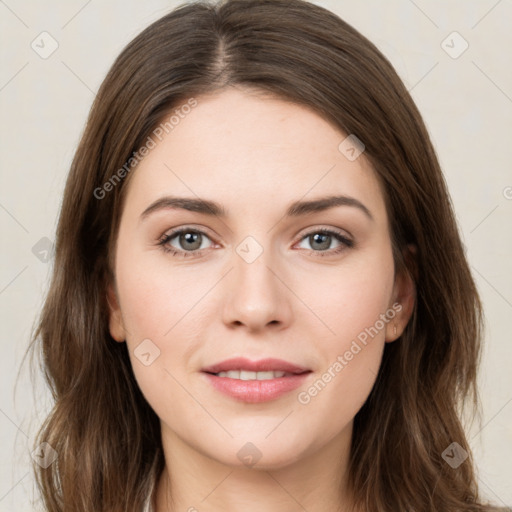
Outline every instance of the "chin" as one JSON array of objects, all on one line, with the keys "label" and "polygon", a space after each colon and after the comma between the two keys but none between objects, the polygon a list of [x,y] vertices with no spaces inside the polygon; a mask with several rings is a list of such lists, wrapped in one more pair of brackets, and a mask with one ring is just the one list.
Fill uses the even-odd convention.
[{"label": "chin", "polygon": [[247,441],[242,441],[238,438],[224,444],[225,451],[215,454],[209,455],[220,463],[236,468],[242,468],[262,470],[276,470],[285,468],[293,464],[299,460],[304,451],[297,441],[286,444],[284,439],[277,438],[271,442],[265,440],[263,435],[259,440],[255,438],[254,431],[252,436],[246,437]]}]

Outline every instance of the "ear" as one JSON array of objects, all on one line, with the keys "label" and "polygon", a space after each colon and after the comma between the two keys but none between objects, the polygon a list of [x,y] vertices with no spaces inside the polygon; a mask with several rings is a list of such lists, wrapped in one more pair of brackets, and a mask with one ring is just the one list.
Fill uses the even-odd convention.
[{"label": "ear", "polygon": [[405,268],[396,274],[393,292],[393,298],[389,308],[395,311],[395,317],[386,324],[386,333],[385,342],[393,342],[401,336],[411,317],[414,310],[416,299],[416,281],[418,276],[416,259],[417,249],[414,245],[410,244],[404,249],[403,254],[405,264]]},{"label": "ear", "polygon": [[124,323],[122,318],[121,311],[117,297],[116,293],[112,284],[108,284],[107,289],[107,300],[109,308],[109,328],[112,338],[118,342],[124,342],[126,338],[125,334],[125,330]]}]

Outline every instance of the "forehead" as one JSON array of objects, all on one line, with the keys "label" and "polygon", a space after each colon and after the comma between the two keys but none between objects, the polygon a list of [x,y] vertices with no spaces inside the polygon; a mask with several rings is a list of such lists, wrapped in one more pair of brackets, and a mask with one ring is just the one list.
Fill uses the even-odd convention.
[{"label": "forehead", "polygon": [[385,215],[384,199],[376,175],[363,154],[355,160],[349,160],[339,147],[348,136],[309,108],[251,90],[231,88],[211,95],[196,97],[197,105],[175,118],[175,123],[160,135],[161,140],[152,136],[156,143],[133,172],[128,187],[126,206],[141,212],[152,201],[165,194],[212,199],[226,205],[226,210],[238,213],[249,210],[254,213],[261,212],[262,207],[293,202],[301,198],[305,200],[336,193],[353,196],[362,202],[370,203],[377,216]]}]

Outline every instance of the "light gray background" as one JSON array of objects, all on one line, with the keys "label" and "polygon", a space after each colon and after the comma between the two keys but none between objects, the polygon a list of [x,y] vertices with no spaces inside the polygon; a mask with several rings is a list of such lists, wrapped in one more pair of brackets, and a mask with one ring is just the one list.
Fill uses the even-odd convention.
[{"label": "light gray background", "polygon": [[[1,65],[0,70],[0,157],[1,165],[0,220],[2,241],[0,281],[1,336],[0,381],[2,391],[0,403],[0,510],[22,512],[36,509],[31,502],[34,486],[28,463],[33,435],[51,400],[37,377],[34,394],[26,367],[21,373],[16,395],[13,388],[33,323],[48,283],[51,262],[44,262],[44,236],[53,241],[64,181],[94,95],[115,57],[138,32],[179,3],[172,1],[118,1],[82,0],[39,2],[32,0],[0,0]],[[509,323],[512,316],[512,238],[511,234],[512,194],[512,68],[510,64],[512,12],[511,0],[425,0],[359,1],[332,0],[318,3],[330,8],[372,40],[388,56],[411,92],[429,128],[451,192],[468,257],[485,306],[487,322],[484,356],[480,374],[483,422],[472,426],[469,437],[476,459],[482,493],[497,504],[512,504],[512,379],[510,369],[512,347]],[[44,60],[31,46],[32,41],[40,53],[51,49],[52,37],[59,44],[55,52]],[[36,256],[31,249],[39,242],[43,247]],[[458,56],[467,41],[468,49]],[[46,30],[51,36],[40,36]]]}]

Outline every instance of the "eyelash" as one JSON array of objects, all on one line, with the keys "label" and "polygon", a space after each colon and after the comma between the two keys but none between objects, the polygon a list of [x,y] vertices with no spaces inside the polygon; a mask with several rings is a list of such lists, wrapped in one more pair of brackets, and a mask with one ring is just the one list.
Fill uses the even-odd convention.
[{"label": "eyelash", "polygon": [[[178,257],[198,257],[202,255],[205,249],[190,251],[177,250],[167,244],[175,237],[184,233],[195,233],[210,238],[205,232],[199,229],[184,227],[171,232],[160,238],[158,244],[165,253],[169,253],[173,256]],[[315,234],[321,234],[333,236],[333,237],[342,244],[339,247],[333,250],[319,251],[309,250],[317,256],[321,257],[332,256],[340,253],[345,250],[354,246],[354,242],[345,236],[340,232],[331,229],[323,228],[319,228],[303,235],[299,242]]]}]

